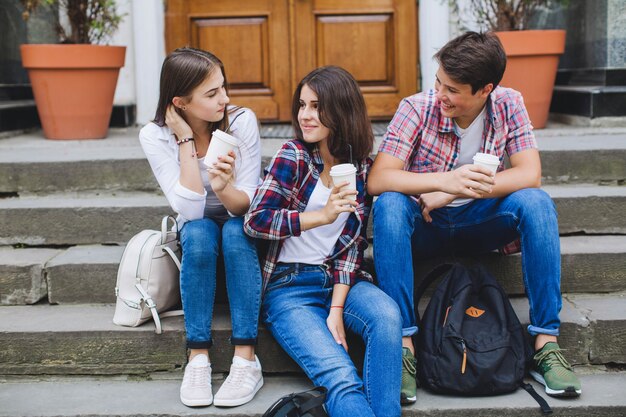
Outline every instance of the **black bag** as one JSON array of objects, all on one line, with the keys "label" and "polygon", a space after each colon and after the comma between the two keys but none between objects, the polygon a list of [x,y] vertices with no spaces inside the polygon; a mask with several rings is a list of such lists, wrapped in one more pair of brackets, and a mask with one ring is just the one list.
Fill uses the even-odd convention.
[{"label": "black bag", "polygon": [[324,407],[324,403],[326,399],[327,388],[322,387],[316,387],[310,390],[298,393],[293,393],[283,397],[270,406],[270,408],[264,413],[262,417],[328,417]]},{"label": "black bag", "polygon": [[[523,381],[532,351],[524,336],[524,331],[504,291],[492,275],[482,266],[467,268],[460,264],[445,264],[437,267],[426,276],[417,288],[415,298],[416,314],[419,330],[417,337],[417,376],[422,386],[435,393],[465,395],[493,395],[511,392],[521,387],[527,390],[540,405],[544,413],[551,412],[545,400]],[[417,306],[426,289],[441,275],[444,275],[429,303],[420,322]]]}]

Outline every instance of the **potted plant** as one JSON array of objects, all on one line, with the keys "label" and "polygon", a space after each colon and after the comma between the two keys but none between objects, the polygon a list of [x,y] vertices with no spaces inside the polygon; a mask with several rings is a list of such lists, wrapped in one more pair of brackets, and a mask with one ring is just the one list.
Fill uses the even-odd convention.
[{"label": "potted plant", "polygon": [[[535,128],[543,128],[546,124],[560,55],[565,51],[565,30],[529,30],[529,24],[538,10],[567,4],[569,0],[470,0],[465,2],[464,11],[473,16],[476,24],[482,29],[495,31],[502,43],[507,54],[507,67],[501,85],[513,88],[521,92],[532,122]],[[460,2],[452,0],[453,6],[458,10]]]},{"label": "potted plant", "polygon": [[123,16],[117,13],[114,0],[22,0],[25,21],[38,6],[57,6],[66,16],[69,30],[57,23],[60,44],[35,44],[21,45],[22,64],[28,71],[38,111],[45,137],[49,139],[93,139],[106,137],[111,114],[114,95],[120,68],[124,65],[126,48],[122,46],[106,46],[99,43],[106,43],[117,28]]}]

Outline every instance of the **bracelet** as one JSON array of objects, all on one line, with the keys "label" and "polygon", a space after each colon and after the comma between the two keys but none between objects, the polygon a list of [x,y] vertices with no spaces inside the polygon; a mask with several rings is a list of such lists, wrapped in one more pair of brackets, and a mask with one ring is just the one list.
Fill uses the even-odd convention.
[{"label": "bracelet", "polygon": [[330,306],[331,310],[333,308],[339,308],[343,309],[345,307],[342,305],[332,305]]},{"label": "bracelet", "polygon": [[184,143],[191,141],[194,141],[194,138],[192,137],[187,137],[176,141],[177,145],[182,145],[180,144]]}]

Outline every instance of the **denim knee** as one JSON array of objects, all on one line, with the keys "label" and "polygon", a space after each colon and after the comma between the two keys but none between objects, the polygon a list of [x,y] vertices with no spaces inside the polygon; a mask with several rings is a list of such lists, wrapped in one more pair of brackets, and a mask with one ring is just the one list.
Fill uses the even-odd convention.
[{"label": "denim knee", "polygon": [[375,331],[380,333],[384,332],[384,337],[390,340],[401,339],[402,319],[398,305],[389,297],[381,292],[381,296],[376,299],[376,314],[372,322],[372,326]]},{"label": "denim knee", "polygon": [[180,233],[180,237],[183,255],[184,259],[188,262],[192,260],[195,262],[200,262],[208,256],[212,256],[217,257],[219,253],[219,238],[220,232],[219,227],[214,221],[204,218],[185,223]]},{"label": "denim knee", "polygon": [[382,232],[394,234],[398,232],[406,231],[406,224],[413,222],[410,197],[404,194],[396,192],[385,192],[379,196],[374,205],[373,216],[375,231],[378,226],[378,232]]},{"label": "denim knee", "polygon": [[254,240],[245,234],[243,228],[244,217],[236,217],[230,219],[223,224],[222,231],[223,251],[235,252],[235,253],[251,249],[255,249]]},{"label": "denim knee", "polygon": [[535,188],[526,188],[514,192],[506,197],[507,203],[512,204],[519,208],[523,214],[524,213],[534,215],[541,213],[552,214],[556,215],[556,207],[550,196],[543,190]]}]

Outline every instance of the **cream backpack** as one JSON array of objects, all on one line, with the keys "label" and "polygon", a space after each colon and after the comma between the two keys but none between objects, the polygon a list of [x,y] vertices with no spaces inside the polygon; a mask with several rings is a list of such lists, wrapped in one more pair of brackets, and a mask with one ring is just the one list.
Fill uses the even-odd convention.
[{"label": "cream backpack", "polygon": [[181,251],[176,227],[174,231],[168,230],[168,220],[171,219],[176,226],[176,221],[173,216],[165,216],[162,221],[160,231],[150,230],[143,230],[131,238],[123,253],[118,271],[115,292],[117,298],[113,322],[122,326],[136,327],[152,318],[155,323],[157,335],[162,333],[160,318],[178,315],[182,315],[182,310],[166,311],[180,304],[180,290],[179,283]]}]

